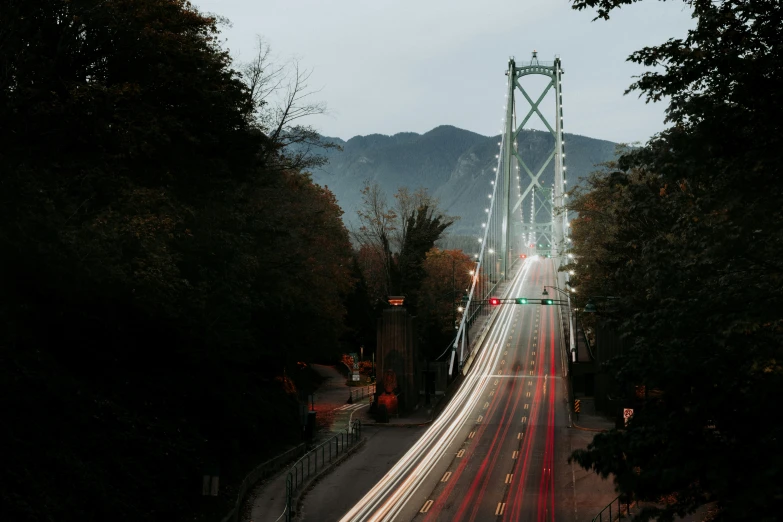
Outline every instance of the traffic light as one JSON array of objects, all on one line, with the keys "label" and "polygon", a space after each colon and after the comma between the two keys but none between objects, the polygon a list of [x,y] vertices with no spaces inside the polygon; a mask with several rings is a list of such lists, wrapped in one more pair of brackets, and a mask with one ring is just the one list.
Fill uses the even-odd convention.
[{"label": "traffic light", "polygon": [[553,300],[551,299],[541,299],[541,304],[544,305],[551,305],[553,304]]},{"label": "traffic light", "polygon": [[521,254],[518,256],[522,259],[525,259],[527,257],[526,254]]},{"label": "traffic light", "polygon": [[526,298],[516,298],[515,300],[516,304],[528,304],[528,299]]},{"label": "traffic light", "polygon": [[500,304],[500,299],[496,298],[491,298],[489,301],[489,302],[492,306],[496,306]]}]

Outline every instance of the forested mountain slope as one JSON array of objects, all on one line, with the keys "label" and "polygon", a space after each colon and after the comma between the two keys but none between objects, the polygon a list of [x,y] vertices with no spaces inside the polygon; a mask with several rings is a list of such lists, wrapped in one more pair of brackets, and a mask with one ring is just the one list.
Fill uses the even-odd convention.
[{"label": "forested mountain slope", "polygon": [[[336,138],[327,138],[342,147],[342,151],[333,149],[320,152],[330,160],[324,167],[314,170],[313,178],[316,183],[328,186],[345,212],[344,219],[349,226],[355,223],[356,210],[361,202],[360,190],[366,182],[376,181],[391,195],[401,186],[413,188],[424,186],[440,200],[441,206],[448,214],[462,217],[450,230],[451,234],[471,234],[476,232],[483,215],[483,208],[475,202],[487,197],[497,160],[499,136],[488,137],[451,126],[440,126],[424,134],[402,133],[391,136],[377,134],[353,137],[347,141]],[[566,161],[569,183],[575,183],[594,169],[594,165],[612,159],[616,143],[566,133]],[[518,141],[520,152],[531,170],[535,173],[546,160],[553,146],[553,137],[547,132],[527,130],[521,133]],[[551,163],[542,176],[543,184],[552,184],[553,168]]]}]

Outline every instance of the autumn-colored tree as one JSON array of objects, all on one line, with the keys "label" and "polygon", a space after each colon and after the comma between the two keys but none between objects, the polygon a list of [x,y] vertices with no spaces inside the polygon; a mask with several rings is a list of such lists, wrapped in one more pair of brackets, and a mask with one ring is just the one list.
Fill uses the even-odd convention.
[{"label": "autumn-colored tree", "polygon": [[423,189],[413,192],[402,186],[395,195],[395,202],[391,206],[379,185],[375,183],[366,186],[362,191],[363,200],[362,207],[357,211],[360,224],[353,234],[365,258],[373,258],[374,265],[382,267],[383,280],[370,284],[383,289],[383,295],[407,295],[406,305],[415,311],[418,299],[418,290],[425,275],[422,267],[427,253],[456,218],[444,215],[438,207],[438,202]]}]

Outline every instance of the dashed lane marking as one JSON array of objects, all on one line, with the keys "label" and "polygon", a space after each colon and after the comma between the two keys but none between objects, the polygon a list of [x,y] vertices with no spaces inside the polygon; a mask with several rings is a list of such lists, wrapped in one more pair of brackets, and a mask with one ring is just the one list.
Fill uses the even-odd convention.
[{"label": "dashed lane marking", "polygon": [[497,516],[499,516],[503,514],[506,503],[498,503],[495,514]]},{"label": "dashed lane marking", "polygon": [[430,509],[434,502],[433,500],[427,500],[423,506],[420,511],[420,513],[425,513]]},{"label": "dashed lane marking", "polygon": [[512,454],[512,459],[517,459],[519,451],[515,450]]},{"label": "dashed lane marking", "polygon": [[468,436],[468,439],[472,439],[474,437],[475,433],[475,431],[471,431]]},{"label": "dashed lane marking", "polygon": [[457,458],[462,458],[464,455],[466,450],[462,449],[456,454]]},{"label": "dashed lane marking", "polygon": [[510,484],[512,480],[513,476],[513,474],[507,474],[506,477],[505,482],[506,484]]},{"label": "dashed lane marking", "polygon": [[447,482],[450,477],[452,474],[452,472],[446,472],[443,477],[442,476],[441,482]]}]

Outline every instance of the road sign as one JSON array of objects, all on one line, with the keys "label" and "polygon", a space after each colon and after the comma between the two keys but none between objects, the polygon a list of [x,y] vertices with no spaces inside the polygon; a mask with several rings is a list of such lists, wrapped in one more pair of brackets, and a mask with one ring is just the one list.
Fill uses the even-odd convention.
[{"label": "road sign", "polygon": [[352,377],[353,377],[352,381],[360,381],[360,375],[358,373],[354,373]]},{"label": "road sign", "polygon": [[633,409],[629,408],[624,408],[623,410],[623,414],[625,426],[627,426],[628,423],[630,419],[633,415]]}]

